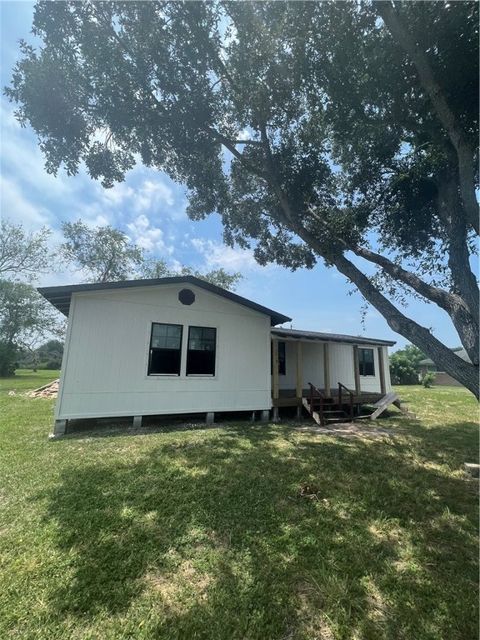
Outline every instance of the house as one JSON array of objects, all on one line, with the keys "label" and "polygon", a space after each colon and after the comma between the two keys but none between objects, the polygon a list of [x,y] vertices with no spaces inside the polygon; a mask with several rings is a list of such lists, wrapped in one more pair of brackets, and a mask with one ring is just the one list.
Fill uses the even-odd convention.
[{"label": "house", "polygon": [[[449,374],[439,369],[432,359],[427,358],[419,362],[419,373],[421,379],[427,372],[431,372],[435,374],[434,384],[441,386],[464,386]],[[457,356],[468,362],[471,362],[466,351],[463,347],[457,347],[452,349],[451,349]]]},{"label": "house", "polygon": [[380,398],[391,389],[387,349],[393,342],[350,336],[284,329],[277,326],[290,321],[289,317],[192,276],[40,288],[39,292],[69,319],[55,417],[55,434],[63,435],[70,419],[133,416],[135,426],[141,424],[142,416],[155,415],[206,413],[208,421],[213,421],[215,412],[247,411],[261,413],[264,420],[272,409],[276,417],[280,407],[293,406],[300,412],[306,397],[315,395],[330,402],[340,393],[340,409],[346,401],[352,406]]}]

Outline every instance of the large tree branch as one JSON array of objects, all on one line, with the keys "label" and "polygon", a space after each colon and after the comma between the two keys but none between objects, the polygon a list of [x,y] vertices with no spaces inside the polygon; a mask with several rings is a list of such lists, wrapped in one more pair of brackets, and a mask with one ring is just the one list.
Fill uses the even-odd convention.
[{"label": "large tree branch", "polygon": [[[468,363],[457,356],[448,348],[432,335],[431,332],[403,314],[393,305],[355,265],[345,257],[343,250],[328,255],[328,260],[356,286],[365,299],[379,311],[393,330],[402,335],[425,352],[439,366],[467,387],[478,398],[479,394],[478,377],[478,350],[476,357],[472,359],[473,364]],[[322,245],[313,234],[302,226],[297,225],[294,230],[305,242],[321,256],[326,257]],[[477,336],[478,343],[478,327],[471,332]]]},{"label": "large tree branch", "polygon": [[405,27],[392,1],[381,0],[374,3],[385,24],[395,39],[411,59],[417,71],[421,83],[429,97],[440,121],[447,133],[457,153],[460,187],[463,204],[469,224],[479,233],[479,212],[475,192],[474,161],[474,149],[470,144],[460,122],[449,105],[444,92],[435,78],[428,60],[423,51],[419,48],[414,39]]},{"label": "large tree branch", "polygon": [[[324,220],[313,209],[310,214],[321,224],[327,228],[332,236],[336,238],[340,247],[345,251],[349,250],[361,257],[381,267],[382,271],[394,279],[403,283],[428,300],[436,304],[448,313],[470,358],[473,363],[478,364],[480,347],[479,334],[478,311],[478,290],[475,278],[468,263],[468,252],[465,239],[458,230],[452,241],[452,252],[449,256],[449,264],[457,279],[461,281],[456,293],[452,292],[430,285],[414,274],[380,254],[358,245],[348,244],[342,237],[336,237],[335,231],[329,228]],[[455,225],[466,234],[466,229],[460,218],[456,216]],[[444,222],[446,227],[450,229],[450,218]],[[473,286],[470,280],[470,275],[473,280]],[[462,295],[466,294],[466,300]],[[477,306],[474,305],[477,298]]]},{"label": "large tree branch", "polygon": [[461,341],[473,363],[478,364],[479,346],[478,314],[471,312],[464,299],[459,295],[433,286],[426,283],[417,276],[391,261],[387,258],[368,249],[356,246],[351,248],[355,254],[381,267],[383,271],[398,281],[402,282],[427,299],[433,302],[448,313],[460,337]]},{"label": "large tree branch", "polygon": [[407,270],[384,256],[366,248],[356,245],[349,248],[353,253],[381,267],[383,271],[393,278],[402,282],[422,296],[440,307],[449,313],[455,306],[466,306],[460,296],[429,284],[424,281],[413,273]]},{"label": "large tree branch", "polygon": [[333,260],[336,267],[342,273],[357,287],[367,301],[373,305],[383,316],[394,331],[402,335],[425,352],[439,366],[467,387],[478,398],[479,394],[478,381],[478,365],[468,363],[460,358],[433,336],[429,330],[403,314],[381,293],[359,269],[342,254],[338,254]]}]

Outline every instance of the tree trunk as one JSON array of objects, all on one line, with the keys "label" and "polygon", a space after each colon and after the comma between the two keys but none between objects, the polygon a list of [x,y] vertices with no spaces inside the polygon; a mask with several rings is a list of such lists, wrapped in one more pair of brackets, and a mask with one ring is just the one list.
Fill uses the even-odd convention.
[{"label": "tree trunk", "polygon": [[386,298],[376,288],[362,272],[341,253],[334,258],[334,263],[338,270],[346,276],[359,290],[368,302],[372,304],[383,316],[393,331],[399,333],[420,349],[447,373],[457,380],[473,393],[478,400],[479,396],[479,364],[472,364],[464,361],[432,335],[430,331],[404,315]]}]

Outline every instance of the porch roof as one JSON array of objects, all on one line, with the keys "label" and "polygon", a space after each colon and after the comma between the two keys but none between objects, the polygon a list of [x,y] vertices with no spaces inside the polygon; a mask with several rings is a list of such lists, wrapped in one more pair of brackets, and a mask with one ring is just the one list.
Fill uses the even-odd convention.
[{"label": "porch roof", "polygon": [[296,340],[304,340],[345,343],[360,345],[366,344],[392,346],[396,344],[395,341],[391,341],[360,336],[355,336],[340,334],[327,333],[303,330],[276,328],[272,328],[271,331],[272,336]]}]

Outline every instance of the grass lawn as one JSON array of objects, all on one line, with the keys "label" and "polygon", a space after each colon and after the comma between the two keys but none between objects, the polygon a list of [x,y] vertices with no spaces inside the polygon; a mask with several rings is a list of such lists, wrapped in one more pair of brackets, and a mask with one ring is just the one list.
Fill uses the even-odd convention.
[{"label": "grass lawn", "polygon": [[[477,637],[477,484],[462,473],[462,462],[475,460],[477,453],[477,404],[464,389],[406,387],[399,390],[420,420],[410,420],[398,414],[377,423],[395,432],[395,438],[343,439],[297,432],[285,425],[234,424],[224,428],[94,437],[90,434],[48,442],[53,419],[53,401],[27,398],[22,392],[46,383],[56,372],[25,373],[0,383],[0,639],[114,639],[127,638],[281,640],[312,639],[473,640]],[[299,487],[305,482],[314,486],[317,498],[299,497]]]}]

